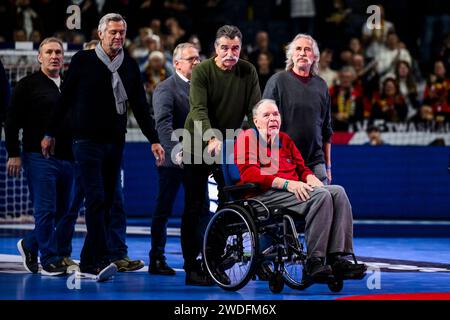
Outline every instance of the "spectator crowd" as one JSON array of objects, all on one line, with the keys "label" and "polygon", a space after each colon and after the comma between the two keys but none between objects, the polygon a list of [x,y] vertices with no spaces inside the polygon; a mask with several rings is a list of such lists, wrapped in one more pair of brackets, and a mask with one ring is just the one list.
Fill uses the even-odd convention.
[{"label": "spectator crowd", "polygon": [[[310,34],[318,41],[320,50],[319,75],[327,82],[331,98],[333,130],[338,131],[358,131],[361,123],[382,125],[387,122],[405,122],[433,130],[446,129],[450,121],[450,5],[448,1],[431,0],[421,4],[380,1],[380,25],[372,30],[368,22],[369,15],[366,11],[370,5],[369,1],[335,0],[320,1],[308,0],[262,0],[254,1],[208,0],[200,1],[178,0],[74,0],[70,1],[42,0],[1,0],[0,5],[0,48],[12,42],[29,41],[39,44],[45,37],[54,36],[72,45],[82,47],[92,41],[98,40],[97,25],[99,18],[108,12],[117,12],[128,18],[129,22],[125,44],[128,54],[138,62],[147,97],[150,104],[156,85],[174,73],[172,52],[177,44],[184,42],[193,43],[199,51],[202,59],[211,56],[213,49],[214,29],[226,23],[237,25],[243,31],[244,41],[241,57],[254,64],[258,73],[260,88],[262,93],[269,78],[278,71],[284,69],[286,44],[298,32]],[[81,29],[69,30],[66,26],[66,21],[70,14],[65,11],[72,5],[80,7]],[[131,119],[128,126],[137,124]]]}]

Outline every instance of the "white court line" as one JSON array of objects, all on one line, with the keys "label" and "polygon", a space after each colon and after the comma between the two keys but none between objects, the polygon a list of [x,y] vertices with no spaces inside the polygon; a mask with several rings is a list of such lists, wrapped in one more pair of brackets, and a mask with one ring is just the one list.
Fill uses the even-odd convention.
[{"label": "white court line", "polygon": [[[360,263],[365,263],[369,268],[373,268],[377,269],[379,268],[395,270],[402,271],[412,271],[419,272],[432,273],[439,272],[450,273],[450,270],[445,268],[431,267],[421,267],[413,265],[397,264],[399,265],[394,264],[377,262],[366,262],[357,260]],[[22,257],[19,255],[4,254],[0,254],[0,263],[18,263],[22,264]],[[1,270],[0,268],[0,273],[18,273],[16,274],[29,273],[25,269],[21,270]],[[130,273],[137,272],[148,272],[148,266],[144,266],[141,270],[133,271]],[[184,269],[175,268],[174,270],[177,272],[184,272]],[[78,259],[73,261],[79,263]]]},{"label": "white court line", "polygon": [[[127,226],[127,234],[136,235],[150,235],[151,231],[150,227],[136,226]],[[0,229],[15,230],[34,230],[34,224],[0,224]],[[170,236],[180,236],[180,228],[167,228],[167,234]],[[86,232],[87,230],[85,225],[78,224],[74,227],[76,232]]]},{"label": "white court line", "polygon": [[[450,221],[440,220],[436,221],[432,220],[354,220],[353,223],[355,225],[398,225],[421,226],[425,225],[430,226],[450,226]],[[151,235],[150,227],[138,226],[127,226],[127,234],[134,235]],[[34,230],[34,224],[0,224],[0,229],[19,230]],[[167,228],[167,234],[170,236],[180,236],[180,228]],[[74,227],[76,232],[86,232],[86,226],[82,224],[78,224]]]},{"label": "white court line", "polygon": [[353,224],[366,225],[450,225],[450,221],[440,220],[436,221],[432,220],[354,220]]},{"label": "white court line", "polygon": [[[0,262],[7,263],[22,263],[22,258],[20,255],[4,254],[0,254]],[[146,264],[142,269],[135,271],[131,271],[134,272],[146,272],[148,271],[148,267]],[[177,272],[184,272],[184,269],[175,268],[173,269]],[[24,273],[29,273],[24,268]],[[79,260],[73,260],[77,263],[79,263]],[[7,271],[9,272],[4,272],[7,273],[11,273],[11,271]],[[19,273],[23,273],[21,272],[16,272]],[[1,270],[0,273],[2,272]],[[126,272],[129,273],[131,272]]]}]

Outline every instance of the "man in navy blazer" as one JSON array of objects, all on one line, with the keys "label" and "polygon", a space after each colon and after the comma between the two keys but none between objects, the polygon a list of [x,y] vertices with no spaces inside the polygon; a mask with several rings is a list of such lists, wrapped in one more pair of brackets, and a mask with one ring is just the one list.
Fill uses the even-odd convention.
[{"label": "man in navy blazer", "polygon": [[174,275],[175,271],[166,263],[165,252],[165,247],[167,235],[166,230],[168,218],[171,215],[174,201],[179,188],[183,180],[183,169],[175,161],[174,156],[177,152],[176,146],[179,141],[172,141],[172,134],[175,130],[184,128],[185,119],[190,109],[189,100],[189,84],[191,77],[193,68],[200,62],[199,53],[193,44],[189,43],[181,43],[175,49],[173,55],[173,63],[176,73],[167,79],[161,82],[156,88],[153,95],[152,102],[155,116],[156,126],[161,143],[167,155],[163,164],[157,168],[159,176],[159,191],[157,199],[156,209],[153,215],[151,230],[151,249],[149,253],[150,258],[149,273],[153,274],[168,275]]}]

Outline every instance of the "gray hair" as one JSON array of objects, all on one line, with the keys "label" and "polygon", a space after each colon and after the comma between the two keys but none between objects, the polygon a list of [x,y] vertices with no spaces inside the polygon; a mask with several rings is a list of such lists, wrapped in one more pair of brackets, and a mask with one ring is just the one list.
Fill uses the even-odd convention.
[{"label": "gray hair", "polygon": [[99,40],[95,40],[96,39],[89,41],[90,42],[84,44],[83,49],[86,50],[92,49],[96,47],[95,46],[99,43]]},{"label": "gray hair", "polygon": [[55,42],[59,44],[62,50],[63,53],[64,51],[63,43],[59,38],[53,37],[47,37],[49,38],[45,38],[40,44],[38,50],[39,53],[41,53],[41,49],[44,45],[48,43]]},{"label": "gray hair", "polygon": [[184,49],[191,48],[197,49],[195,45],[191,43],[187,42],[183,43],[181,43],[177,45],[173,52],[173,62],[174,62],[181,59],[182,52]]},{"label": "gray hair", "polygon": [[320,57],[320,51],[317,44],[316,40],[309,35],[305,34],[299,34],[288,44],[286,54],[286,71],[290,70],[294,67],[294,63],[292,57],[295,50],[295,44],[294,44],[298,39],[303,38],[310,40],[312,44],[312,49],[315,56],[317,60],[313,62],[312,66],[311,67],[311,74],[316,75],[318,74],[319,70],[318,63],[319,65]]},{"label": "gray hair", "polygon": [[235,26],[231,25],[224,25],[217,30],[215,43],[217,46],[218,42],[218,41],[221,37],[225,37],[231,39],[233,39],[237,36],[242,44],[242,34],[240,30]]},{"label": "gray hair", "polygon": [[99,32],[103,33],[106,31],[107,25],[110,21],[118,22],[122,21],[124,24],[126,30],[127,28],[127,24],[125,20],[120,14],[116,13],[108,13],[101,18],[98,25],[98,30]]},{"label": "gray hair", "polygon": [[277,106],[276,101],[272,99],[263,99],[256,103],[252,110],[252,114],[254,118],[255,118],[258,112],[259,107],[263,104],[266,103],[271,103]]}]

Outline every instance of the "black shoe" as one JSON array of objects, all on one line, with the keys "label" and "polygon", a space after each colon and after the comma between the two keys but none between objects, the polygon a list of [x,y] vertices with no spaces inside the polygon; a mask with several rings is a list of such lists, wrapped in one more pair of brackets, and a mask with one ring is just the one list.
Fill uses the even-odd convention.
[{"label": "black shoe", "polygon": [[270,262],[263,262],[257,270],[256,273],[258,277],[259,280],[264,281],[269,281],[273,273],[272,269],[270,267]]},{"label": "black shoe", "polygon": [[214,280],[207,274],[202,270],[192,270],[190,271],[186,271],[186,275],[185,282],[186,285],[201,286],[214,286],[215,284]]},{"label": "black shoe", "polygon": [[367,267],[365,264],[353,263],[346,259],[341,256],[337,256],[330,259],[330,264],[334,275],[342,279],[360,279],[364,278]]},{"label": "black shoe", "polygon": [[21,255],[23,260],[23,264],[26,270],[31,273],[36,273],[39,271],[38,258],[37,253],[34,253],[29,250],[25,247],[23,238],[22,240],[21,238],[17,243],[17,247]]},{"label": "black shoe", "polygon": [[306,274],[311,277],[314,281],[319,283],[328,281],[332,275],[332,270],[330,266],[328,265],[324,265],[323,259],[318,257],[312,257],[306,260]]},{"label": "black shoe", "polygon": [[150,261],[150,265],[148,271],[150,274],[165,275],[174,275],[176,274],[175,270],[170,267],[163,258],[160,260],[152,260]]},{"label": "black shoe", "polygon": [[229,277],[226,273],[222,268],[217,268],[217,269],[214,275],[219,282],[223,285],[230,285],[231,283],[231,281]]}]

